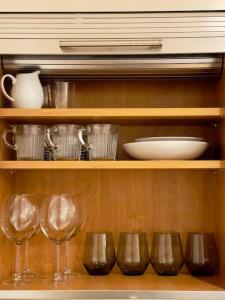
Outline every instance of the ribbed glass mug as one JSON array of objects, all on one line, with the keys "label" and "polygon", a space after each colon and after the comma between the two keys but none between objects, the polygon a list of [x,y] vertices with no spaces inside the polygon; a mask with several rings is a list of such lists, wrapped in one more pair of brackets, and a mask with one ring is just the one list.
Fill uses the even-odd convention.
[{"label": "ribbed glass mug", "polygon": [[[10,148],[16,151],[17,156],[17,160],[44,160],[45,139],[46,131],[47,126],[42,125],[25,124],[27,125],[12,125],[10,130],[5,130],[2,137],[6,145]],[[12,134],[12,143],[9,142],[7,138],[8,134]]]},{"label": "ribbed glass mug", "polygon": [[57,124],[59,125],[54,125],[50,127],[47,129],[46,140],[47,144],[53,149],[53,156],[54,160],[80,160],[81,150],[81,144],[79,140],[78,134],[80,129],[82,129],[81,126],[72,124]]},{"label": "ribbed glass mug", "polygon": [[[89,152],[89,159],[92,160],[115,160],[116,158],[117,145],[118,135],[118,127],[117,125],[109,124],[89,124],[79,132],[79,137],[81,144],[87,148]],[[83,135],[87,135],[87,144],[84,140]]]}]

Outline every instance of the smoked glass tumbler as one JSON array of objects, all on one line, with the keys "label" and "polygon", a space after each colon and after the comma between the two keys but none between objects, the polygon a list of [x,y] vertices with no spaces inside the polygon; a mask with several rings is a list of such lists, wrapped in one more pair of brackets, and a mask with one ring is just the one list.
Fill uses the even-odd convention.
[{"label": "smoked glass tumbler", "polygon": [[[109,124],[90,124],[80,131],[79,136],[80,141],[85,148],[89,150],[89,159],[92,160],[115,160],[116,158],[117,147],[118,133],[118,127],[117,125]],[[83,134],[87,136],[87,144],[84,140]]]},{"label": "smoked glass tumbler", "polygon": [[132,233],[121,233],[119,239],[117,255],[117,262],[120,269],[124,275],[142,275],[145,271],[149,263],[149,253],[148,249],[146,233],[140,232]]},{"label": "smoked glass tumbler", "polygon": [[82,126],[70,124],[60,124],[58,125],[54,125],[47,129],[47,134],[46,136],[47,140],[46,140],[48,145],[52,148],[53,152],[54,160],[80,160],[81,150],[81,144],[78,137],[78,132],[81,127]]},{"label": "smoked glass tumbler", "polygon": [[105,275],[109,274],[115,263],[115,254],[114,247],[113,236],[111,232],[101,232],[97,233],[93,232],[87,232],[86,235],[84,251],[83,262],[86,269],[90,275]]},{"label": "smoked glass tumbler", "polygon": [[214,233],[189,233],[188,236],[186,250],[185,259],[185,263],[187,267],[191,274],[201,276],[208,275],[212,275],[215,271],[218,266],[219,262],[218,254]]},{"label": "smoked glass tumbler", "polygon": [[[16,151],[17,156],[17,160],[44,160],[45,138],[46,130],[46,126],[40,125],[27,124],[25,125],[13,125],[11,130],[6,130],[3,134],[3,139],[6,145],[10,148]],[[12,142],[9,142],[7,138],[8,134],[12,134]]]},{"label": "smoked glass tumbler", "polygon": [[183,265],[184,261],[183,251],[181,241],[180,234],[176,232],[158,232],[153,234],[153,238],[150,257],[151,264],[158,275],[164,275],[166,276],[177,275],[180,271]]}]

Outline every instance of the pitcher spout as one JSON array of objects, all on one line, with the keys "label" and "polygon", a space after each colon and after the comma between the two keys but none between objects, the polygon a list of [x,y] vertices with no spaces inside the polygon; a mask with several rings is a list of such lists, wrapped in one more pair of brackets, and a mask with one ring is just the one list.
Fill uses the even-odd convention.
[{"label": "pitcher spout", "polygon": [[37,70],[32,73],[35,74],[39,75],[40,74],[40,70]]}]

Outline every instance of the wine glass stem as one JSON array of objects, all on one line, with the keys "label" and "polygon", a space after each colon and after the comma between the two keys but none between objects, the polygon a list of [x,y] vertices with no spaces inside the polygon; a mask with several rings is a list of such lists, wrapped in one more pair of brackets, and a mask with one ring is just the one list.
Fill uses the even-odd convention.
[{"label": "wine glass stem", "polygon": [[15,266],[15,279],[20,279],[21,275],[21,242],[18,242],[17,240],[16,245],[16,251]]},{"label": "wine glass stem", "polygon": [[60,254],[61,250],[60,252],[61,248],[61,244],[59,243],[57,243],[56,246],[56,275],[60,276],[62,274],[61,269],[61,256]]},{"label": "wine glass stem", "polygon": [[30,271],[29,266],[29,240],[26,239],[25,246],[25,260],[24,267],[24,271],[28,272]]},{"label": "wine glass stem", "polygon": [[69,270],[69,240],[66,240],[66,259],[65,266],[65,270]]}]

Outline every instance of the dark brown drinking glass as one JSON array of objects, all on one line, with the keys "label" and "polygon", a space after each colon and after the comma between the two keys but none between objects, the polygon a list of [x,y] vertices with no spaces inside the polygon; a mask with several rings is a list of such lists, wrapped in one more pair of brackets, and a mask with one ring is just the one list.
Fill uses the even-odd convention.
[{"label": "dark brown drinking glass", "polygon": [[212,275],[218,266],[219,264],[219,260],[217,248],[215,240],[215,237],[213,233],[189,233],[188,236],[186,249],[185,262],[188,269],[191,273],[193,275],[201,276],[205,276]]},{"label": "dark brown drinking glass", "polygon": [[94,232],[86,233],[85,246],[84,250],[83,263],[87,271],[91,275],[105,275],[109,274],[114,265],[116,260],[115,257],[115,252],[114,247],[113,236],[111,232],[100,232],[96,233]]},{"label": "dark brown drinking glass", "polygon": [[170,276],[177,275],[180,271],[182,267],[184,262],[184,258],[182,246],[181,241],[180,234],[176,232],[159,232],[153,234],[153,238],[150,259],[151,263],[154,269],[158,275]]},{"label": "dark brown drinking glass", "polygon": [[121,233],[119,239],[117,257],[117,262],[120,269],[124,275],[142,275],[145,271],[149,263],[149,254],[147,242],[146,233],[139,232],[137,233]]}]

